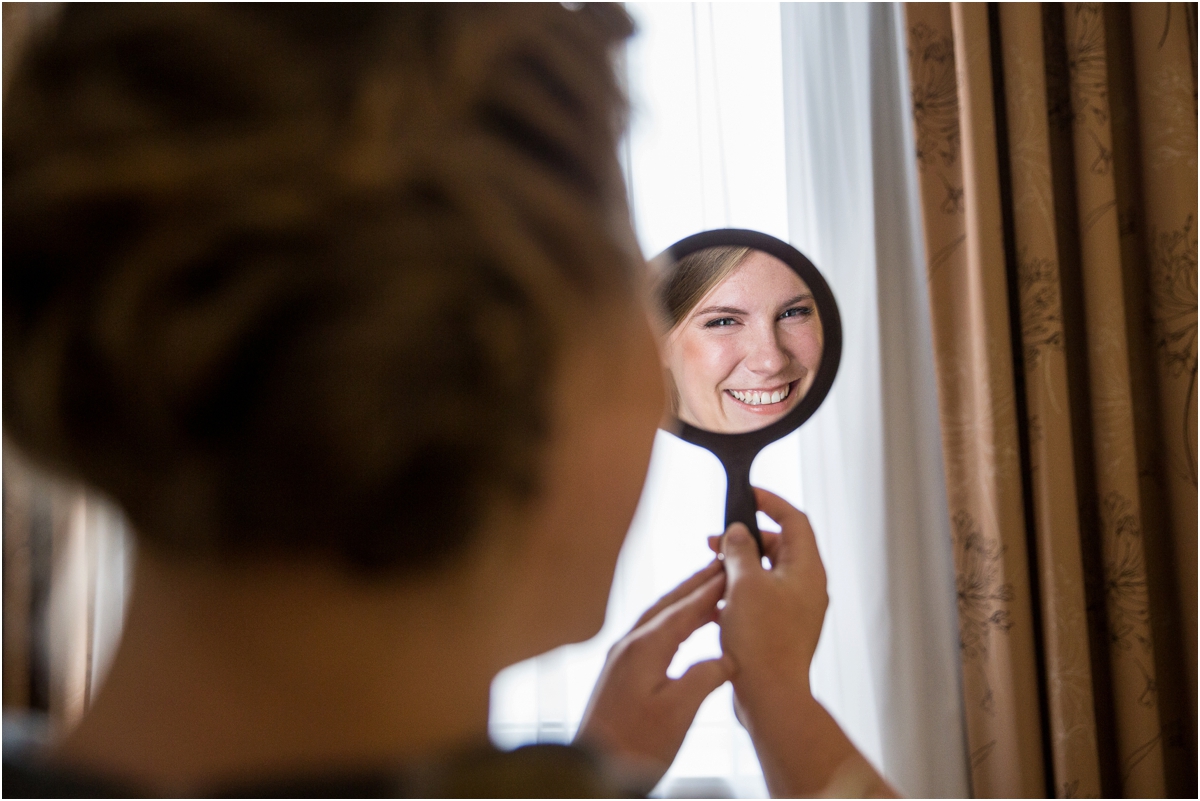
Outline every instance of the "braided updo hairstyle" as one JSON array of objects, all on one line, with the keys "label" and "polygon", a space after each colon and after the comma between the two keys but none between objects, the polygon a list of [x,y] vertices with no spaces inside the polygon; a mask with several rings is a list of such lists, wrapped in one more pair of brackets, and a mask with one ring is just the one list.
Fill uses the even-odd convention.
[{"label": "braided updo hairstyle", "polygon": [[529,499],[538,490],[538,454],[549,433],[548,398],[564,327],[585,309],[632,293],[636,259],[616,149],[627,108],[611,58],[632,27],[620,6],[401,4],[339,5],[82,4],[67,7],[47,35],[30,45],[5,97],[3,148],[4,423],[7,435],[37,460],[105,490],[125,507],[140,537],[177,553],[232,558],[258,553],[331,554],[352,565],[381,569],[434,565],[468,542],[490,498]]}]

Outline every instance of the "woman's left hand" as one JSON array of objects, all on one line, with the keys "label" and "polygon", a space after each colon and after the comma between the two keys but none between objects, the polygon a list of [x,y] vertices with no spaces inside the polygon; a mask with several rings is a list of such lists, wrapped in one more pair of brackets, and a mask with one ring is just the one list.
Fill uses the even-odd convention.
[{"label": "woman's left hand", "polygon": [[576,742],[615,759],[651,789],[671,765],[702,701],[732,676],[731,663],[726,657],[697,662],[676,680],[665,674],[679,646],[698,628],[717,619],[717,604],[725,591],[725,575],[720,562],[714,561],[659,600],[639,620],[630,633],[612,646],[582,719]]}]

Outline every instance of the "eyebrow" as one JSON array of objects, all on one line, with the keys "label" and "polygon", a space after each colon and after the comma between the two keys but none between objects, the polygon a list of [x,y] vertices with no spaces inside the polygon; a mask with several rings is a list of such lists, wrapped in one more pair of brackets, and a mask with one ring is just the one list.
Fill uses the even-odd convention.
[{"label": "eyebrow", "polygon": [[[734,307],[720,306],[711,306],[694,312],[694,316],[698,317],[704,315],[716,313],[723,314],[736,314],[743,315],[748,313],[745,310]],[[812,300],[813,296],[809,293],[804,293],[794,297],[781,304],[780,308],[785,308],[806,300]]]},{"label": "eyebrow", "polygon": [[804,293],[791,298],[779,307],[782,308],[793,305],[806,300],[813,300],[813,297],[811,293]]},{"label": "eyebrow", "polygon": [[694,313],[698,316],[714,313],[729,314],[747,314],[747,311],[733,307],[715,306],[711,307],[707,307]]}]

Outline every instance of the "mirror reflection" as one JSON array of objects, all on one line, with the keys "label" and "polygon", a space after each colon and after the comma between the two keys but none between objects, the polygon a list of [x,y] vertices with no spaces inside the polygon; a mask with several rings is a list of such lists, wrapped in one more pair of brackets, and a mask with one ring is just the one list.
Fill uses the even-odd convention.
[{"label": "mirror reflection", "polygon": [[785,417],[808,392],[818,371],[824,350],[824,333],[820,315],[808,285],[787,263],[763,251],[743,246],[719,246],[698,250],[665,267],[659,283],[659,302],[667,321],[662,350],[673,412],[679,420],[709,431],[721,433],[741,433],[758,430]]}]

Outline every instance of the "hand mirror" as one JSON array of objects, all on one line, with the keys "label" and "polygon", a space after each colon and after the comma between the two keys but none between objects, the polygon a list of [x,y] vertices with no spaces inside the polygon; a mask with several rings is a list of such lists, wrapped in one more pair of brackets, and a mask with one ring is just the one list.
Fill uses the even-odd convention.
[{"label": "hand mirror", "polygon": [[723,229],[698,233],[677,242],[653,260],[657,304],[663,323],[661,350],[673,417],[663,424],[664,429],[713,453],[723,465],[727,479],[725,523],[744,522],[763,551],[756,519],[757,508],[749,480],[750,466],[762,448],[794,431],[810,417],[827,396],[839,367],[843,334],[836,302],[825,280],[809,259],[787,243],[758,231]]}]

